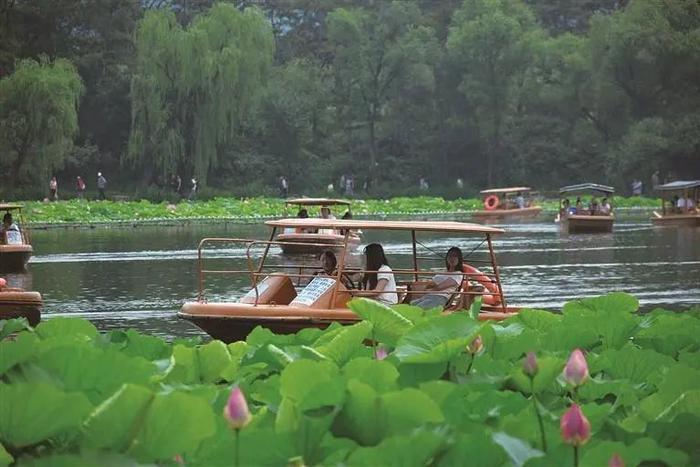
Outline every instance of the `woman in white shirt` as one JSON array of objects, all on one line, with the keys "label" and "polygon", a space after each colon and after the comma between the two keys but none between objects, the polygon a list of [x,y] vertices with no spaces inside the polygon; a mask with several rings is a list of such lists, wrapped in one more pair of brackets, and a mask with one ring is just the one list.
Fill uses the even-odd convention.
[{"label": "woman in white shirt", "polygon": [[463,257],[461,249],[457,247],[453,247],[448,250],[445,260],[445,263],[447,272],[442,272],[433,276],[432,280],[428,284],[424,291],[432,293],[426,293],[411,301],[411,304],[426,309],[430,309],[438,307],[443,308],[451,297],[454,292],[458,289],[463,279]]},{"label": "woman in white shirt", "polygon": [[396,284],[394,275],[388,263],[382,246],[377,243],[373,243],[366,246],[364,250],[366,261],[366,272],[362,280],[362,285],[365,290],[377,292],[379,293],[368,297],[388,305],[393,305],[398,303],[398,297],[396,291]]}]

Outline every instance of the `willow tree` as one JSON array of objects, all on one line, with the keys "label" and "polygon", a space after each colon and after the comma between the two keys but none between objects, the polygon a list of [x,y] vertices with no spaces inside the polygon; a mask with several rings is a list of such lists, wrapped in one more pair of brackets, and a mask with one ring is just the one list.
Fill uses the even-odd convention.
[{"label": "willow tree", "polygon": [[18,62],[15,72],[0,81],[0,173],[7,174],[3,177],[2,186],[17,186],[26,182],[35,183],[45,179],[54,170],[62,167],[73,145],[73,139],[78,132],[78,109],[80,98],[83,92],[83,84],[75,68],[69,61],[61,59],[51,62],[44,57],[37,61],[29,59]]},{"label": "willow tree", "polygon": [[270,26],[256,9],[247,9],[242,12],[228,4],[217,4],[206,13],[198,16],[188,28],[183,28],[177,21],[174,12],[161,10],[148,12],[140,23],[136,33],[136,65],[131,87],[132,101],[132,127],[128,150],[122,161],[143,170],[147,179],[155,173],[165,175],[176,172],[194,175],[204,183],[209,172],[220,165],[219,155],[223,148],[234,143],[242,118],[254,108],[262,92],[265,79],[272,60],[273,40]]}]

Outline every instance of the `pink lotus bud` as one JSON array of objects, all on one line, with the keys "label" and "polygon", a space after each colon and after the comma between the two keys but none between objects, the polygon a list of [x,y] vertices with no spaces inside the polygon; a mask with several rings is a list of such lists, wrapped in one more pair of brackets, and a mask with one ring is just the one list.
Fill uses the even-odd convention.
[{"label": "pink lotus bud", "polygon": [[528,352],[525,359],[523,361],[522,367],[523,371],[528,377],[533,378],[538,372],[538,364],[536,356],[534,352]]},{"label": "pink lotus bud", "polygon": [[608,466],[611,467],[625,467],[624,461],[618,453],[614,453],[612,457],[610,458]]},{"label": "pink lotus bud", "polygon": [[581,386],[588,379],[589,375],[588,365],[587,364],[586,359],[583,353],[580,349],[575,349],[571,354],[564,370],[564,379],[571,385],[575,387]]},{"label": "pink lotus bud", "polygon": [[224,408],[224,415],[232,429],[239,429],[244,427],[251,421],[251,417],[245,397],[241,390],[238,386],[235,385]]},{"label": "pink lotus bud", "polygon": [[479,353],[482,349],[483,351],[483,343],[482,339],[480,335],[478,335],[469,345],[466,350],[473,355]]},{"label": "pink lotus bud", "polygon": [[375,359],[378,360],[384,360],[388,355],[386,348],[382,346],[378,346],[375,351]]},{"label": "pink lotus bud", "polygon": [[575,446],[579,446],[585,444],[590,437],[590,432],[591,428],[589,422],[582,412],[579,406],[574,403],[561,418],[560,423],[561,435],[565,443]]}]

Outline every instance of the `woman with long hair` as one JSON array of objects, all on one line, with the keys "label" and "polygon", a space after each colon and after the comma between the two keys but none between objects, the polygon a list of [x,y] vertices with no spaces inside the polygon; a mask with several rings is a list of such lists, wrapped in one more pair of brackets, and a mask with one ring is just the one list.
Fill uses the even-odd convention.
[{"label": "woman with long hair", "polygon": [[377,243],[371,243],[365,247],[364,251],[366,262],[365,268],[367,272],[363,275],[362,284],[364,289],[370,291],[379,292],[378,294],[369,296],[373,299],[388,305],[398,304],[398,297],[396,291],[396,284],[393,272],[390,267],[382,246]]},{"label": "woman with long hair", "polygon": [[444,307],[453,294],[461,284],[463,277],[463,255],[461,249],[457,247],[453,247],[448,250],[445,259],[445,263],[446,271],[433,276],[424,291],[428,292],[411,301],[411,304],[426,309],[430,309],[438,307]]}]

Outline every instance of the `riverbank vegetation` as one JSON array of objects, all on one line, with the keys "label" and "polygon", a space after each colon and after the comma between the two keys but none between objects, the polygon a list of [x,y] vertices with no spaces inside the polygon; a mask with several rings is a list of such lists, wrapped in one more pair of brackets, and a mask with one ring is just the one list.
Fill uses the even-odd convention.
[{"label": "riverbank vegetation", "polygon": [[172,175],[181,175],[183,193],[189,193],[191,176],[199,179],[199,188],[227,189],[237,196],[273,195],[280,175],[288,177],[292,192],[324,193],[331,182],[339,191],[341,174],[351,175],[357,191],[374,198],[417,193],[421,177],[429,183],[428,193],[446,196],[462,178],[460,197],[494,185],[527,184],[543,190],[591,179],[627,191],[633,178],[641,179],[649,191],[652,173],[659,169],[659,181],[698,173],[700,105],[700,6],[696,0],[508,0],[376,1],[240,0],[217,3],[213,0],[89,1],[77,8],[74,0],[3,2],[0,8],[0,169],[0,197],[7,199],[45,198],[50,176],[58,175],[59,194],[73,192],[79,174],[93,191],[98,170],[105,174],[111,191],[142,194],[169,187]]},{"label": "riverbank vegetation", "polygon": [[444,466],[463,465],[466,459],[476,465],[556,466],[647,465],[688,466],[700,463],[697,435],[700,427],[700,314],[697,310],[678,313],[658,309],[639,316],[637,299],[621,292],[565,304],[561,314],[528,309],[501,323],[474,320],[477,309],[446,315],[407,306],[390,308],[366,299],[353,300],[351,307],[364,320],[352,326],[304,330],[295,335],[277,335],[258,327],[245,341],[229,344],[178,339],[172,342],[128,330],[99,333],[89,321],[75,318],[53,318],[30,330],[17,320],[0,323],[0,465],[39,466],[159,464],[196,466],[281,465],[321,465]]},{"label": "riverbank vegetation", "polygon": [[[216,198],[207,201],[183,202],[175,204],[167,202],[155,203],[144,200],[138,201],[92,201],[78,200],[55,202],[28,202],[24,203],[26,219],[33,224],[70,223],[105,223],[127,221],[140,221],[176,219],[200,219],[209,218],[232,219],[254,219],[262,217],[296,217],[296,210],[293,206],[285,209],[284,200],[276,198]],[[384,200],[370,199],[353,201],[352,212],[355,216],[409,215],[430,214],[453,214],[466,213],[483,208],[483,201],[475,198],[448,200],[436,197],[399,197]],[[659,208],[660,200],[637,197],[624,198],[620,197],[615,199],[615,203],[618,208]],[[558,201],[545,200],[540,203],[545,210],[555,211],[559,209]],[[345,212],[342,206],[335,214],[339,217]],[[311,208],[311,215],[318,214]]]}]

